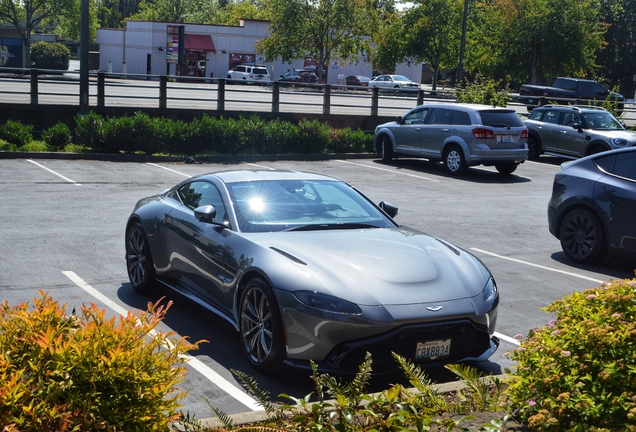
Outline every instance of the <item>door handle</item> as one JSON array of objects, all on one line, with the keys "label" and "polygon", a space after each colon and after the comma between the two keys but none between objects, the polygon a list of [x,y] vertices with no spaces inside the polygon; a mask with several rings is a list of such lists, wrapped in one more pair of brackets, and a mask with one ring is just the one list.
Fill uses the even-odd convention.
[{"label": "door handle", "polygon": [[443,132],[447,132],[450,130],[448,128],[444,128],[440,130]]},{"label": "door handle", "polygon": [[415,131],[419,131],[422,129],[420,128],[414,128]]}]

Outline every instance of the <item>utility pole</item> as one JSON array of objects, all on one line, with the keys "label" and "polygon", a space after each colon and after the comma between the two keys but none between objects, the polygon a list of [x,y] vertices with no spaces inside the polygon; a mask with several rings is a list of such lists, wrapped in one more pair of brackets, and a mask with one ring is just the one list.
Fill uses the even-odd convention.
[{"label": "utility pole", "polygon": [[464,64],[465,60],[466,31],[467,31],[468,5],[468,0],[464,0],[464,8],[463,15],[462,32],[460,50],[460,60],[458,68],[458,79],[457,86],[462,87],[463,85]]}]

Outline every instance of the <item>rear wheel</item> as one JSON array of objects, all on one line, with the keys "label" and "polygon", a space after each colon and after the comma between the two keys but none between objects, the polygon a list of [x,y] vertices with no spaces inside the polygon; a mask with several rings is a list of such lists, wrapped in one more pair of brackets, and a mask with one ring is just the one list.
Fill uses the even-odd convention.
[{"label": "rear wheel", "polygon": [[541,146],[537,138],[531,135],[528,138],[529,159],[532,160],[537,160],[541,154]]},{"label": "rear wheel", "polygon": [[585,209],[575,209],[566,215],[561,225],[560,232],[560,240],[562,248],[567,257],[576,262],[585,264],[589,264],[601,261],[607,256],[605,236],[603,226],[595,214]]},{"label": "rear wheel", "polygon": [[152,291],[156,284],[156,275],[147,237],[140,222],[135,222],[128,230],[126,237],[126,261],[127,271],[131,285],[136,292],[145,293]]},{"label": "rear wheel", "polygon": [[241,297],[239,308],[239,320],[241,344],[248,359],[255,369],[262,372],[274,372],[280,369],[285,356],[285,349],[283,327],[276,300],[271,289],[265,281],[258,277],[249,281]]},{"label": "rear wheel", "polygon": [[458,175],[463,173],[466,171],[467,167],[462,150],[458,145],[451,145],[446,151],[444,157],[444,162],[447,170],[452,174]]},{"label": "rear wheel", "polygon": [[505,163],[503,164],[499,164],[495,165],[495,167],[500,174],[504,175],[508,175],[514,172],[517,168],[519,164],[515,163]]},{"label": "rear wheel", "polygon": [[382,158],[384,162],[388,162],[392,161],[393,157],[393,150],[391,141],[389,137],[385,135],[383,135],[381,141],[381,150]]}]

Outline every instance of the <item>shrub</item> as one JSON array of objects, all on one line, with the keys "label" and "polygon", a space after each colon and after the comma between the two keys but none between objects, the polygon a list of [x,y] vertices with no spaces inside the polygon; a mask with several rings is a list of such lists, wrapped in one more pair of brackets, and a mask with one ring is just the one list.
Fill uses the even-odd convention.
[{"label": "shrub", "polygon": [[76,125],[75,129],[75,133],[78,143],[94,150],[101,150],[103,146],[105,121],[100,115],[91,111],[85,115],[77,115],[75,118]]},{"label": "shrub", "polygon": [[516,379],[509,388],[510,408],[517,411],[519,416],[536,430],[546,431],[557,430],[590,431],[611,430],[636,431],[636,314],[636,279],[605,283],[598,288],[572,294],[547,306],[544,310],[554,313],[556,317],[546,327],[533,329],[511,356],[517,363],[515,374]]},{"label": "shrub", "polygon": [[[619,113],[619,103],[617,99],[613,99],[608,97],[602,101],[601,106],[608,111],[617,118],[619,118],[625,113]],[[616,93],[620,90],[620,86],[615,86],[612,90],[612,92]]]},{"label": "shrub", "polygon": [[330,128],[327,124],[314,120],[311,121],[304,119],[298,125],[299,132],[298,137],[298,144],[295,151],[302,154],[319,153],[324,153],[331,140]]},{"label": "shrub", "polygon": [[61,306],[49,296],[41,292],[30,309],[27,303],[12,307],[5,301],[0,308],[0,425],[8,426],[9,430],[32,431],[91,431],[95,430],[154,431],[167,431],[170,423],[180,416],[176,411],[184,394],[177,387],[186,374],[184,353],[200,344],[187,344],[183,338],[175,338],[173,333],[165,334],[154,330],[172,305],[148,304],[148,312],[131,312],[127,315],[109,319],[94,305],[82,306],[76,315],[65,313],[66,305]]},{"label": "shrub", "polygon": [[353,131],[349,128],[343,129],[331,129],[331,139],[326,151],[338,153],[357,153],[367,151],[372,148],[373,139],[373,135],[366,133],[363,131]]},{"label": "shrub", "polygon": [[62,44],[58,43],[52,43],[41,41],[40,42],[36,42],[31,45],[31,54],[30,58],[33,67],[40,69],[50,69],[67,71],[70,63],[70,52],[69,48]]},{"label": "shrub", "polygon": [[30,141],[30,142],[26,144],[18,149],[19,151],[30,152],[46,152],[48,149],[47,144],[41,141]]},{"label": "shrub", "polygon": [[7,120],[5,124],[0,127],[0,137],[9,143],[19,147],[21,147],[32,141],[33,137],[32,133],[33,125],[24,125],[19,122],[11,120]]},{"label": "shrub", "polygon": [[47,145],[50,149],[56,151],[64,149],[68,145],[72,143],[72,135],[69,128],[64,122],[59,122],[50,128],[42,131],[42,138]]},{"label": "shrub", "polygon": [[506,87],[502,89],[499,89],[500,82],[495,81],[491,79],[486,79],[478,75],[473,83],[465,81],[465,87],[456,89],[455,94],[457,103],[474,103],[505,107],[509,99],[510,90]]}]

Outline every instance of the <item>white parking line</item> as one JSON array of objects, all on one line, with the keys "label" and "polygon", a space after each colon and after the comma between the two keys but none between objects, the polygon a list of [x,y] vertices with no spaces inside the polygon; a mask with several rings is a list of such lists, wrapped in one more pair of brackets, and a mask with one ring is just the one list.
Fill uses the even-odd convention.
[{"label": "white parking line", "polygon": [[470,250],[476,251],[485,254],[502,259],[526,265],[538,268],[549,271],[563,274],[594,282],[600,284],[606,282],[601,280],[595,279],[590,277],[575,273],[561,270],[528,262],[517,259],[504,256],[493,253],[476,248],[470,248]]},{"label": "white parking line", "polygon": [[349,161],[341,160],[335,160],[338,162],[359,166],[372,169],[380,170],[396,174],[413,177],[434,182],[439,182],[439,180],[426,177],[408,173],[378,167]]},{"label": "white parking line", "polygon": [[66,181],[71,183],[77,186],[81,186],[81,184],[74,181],[50,169],[46,167],[39,163],[29,159],[27,159],[27,161],[61,178]]},{"label": "white parking line", "polygon": [[518,346],[520,345],[520,341],[516,339],[505,335],[498,332],[495,332],[494,335],[500,339]]},{"label": "white parking line", "polygon": [[164,167],[154,163],[146,163],[149,165],[166,170],[189,178],[191,175],[180,172],[166,167]]},{"label": "white parking line", "polygon": [[[253,411],[259,411],[264,409],[252,398],[243,392],[216,372],[199,360],[189,355],[185,355],[189,365],[191,366],[206,378],[221,389],[248,408]],[[63,271],[62,273],[78,286],[113,310],[121,315],[127,315],[128,311],[124,308],[104,295],[88,284],[76,274],[72,271]]]}]

